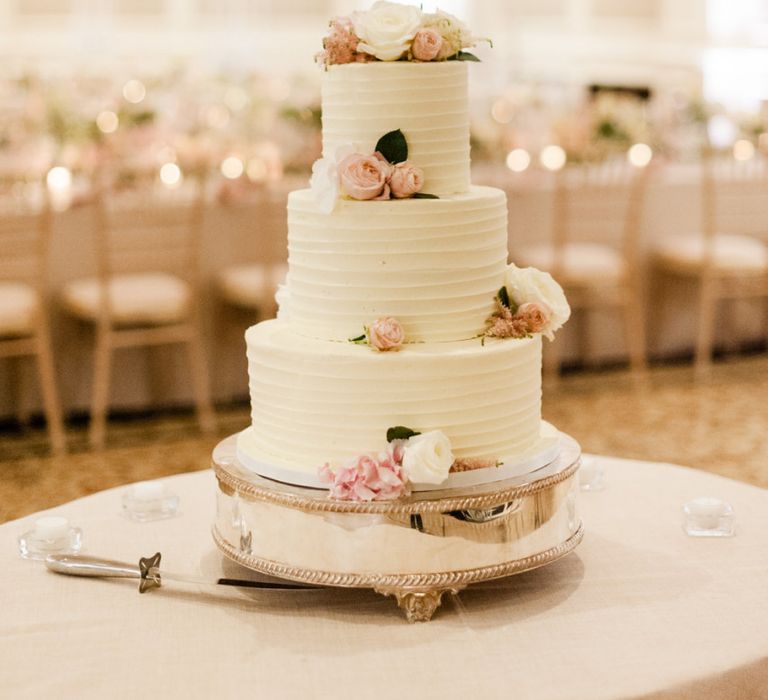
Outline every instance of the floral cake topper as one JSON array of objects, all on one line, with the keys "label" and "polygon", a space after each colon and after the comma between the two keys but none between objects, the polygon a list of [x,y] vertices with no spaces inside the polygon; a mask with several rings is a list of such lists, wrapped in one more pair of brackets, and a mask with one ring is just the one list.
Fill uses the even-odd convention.
[{"label": "floral cake topper", "polygon": [[373,154],[367,155],[358,153],[352,145],[339,147],[333,158],[321,158],[314,163],[310,180],[310,187],[323,213],[329,214],[333,211],[340,196],[361,201],[418,198],[437,199],[435,195],[421,192],[424,181],[423,171],[408,161],[408,148],[407,141],[402,131],[398,129],[385,134],[378,140]]},{"label": "floral cake topper", "polygon": [[426,13],[414,6],[380,0],[367,11],[354,12],[349,16],[334,18],[330,23],[330,30],[323,42],[323,51],[317,55],[317,61],[324,66],[361,62],[402,60],[426,62],[447,60],[478,61],[477,57],[464,49],[473,47],[480,41],[491,41],[474,37],[465,23],[449,13],[439,10],[434,13]]},{"label": "floral cake topper", "polygon": [[496,310],[487,321],[487,328],[483,335],[483,341],[486,337],[505,338],[525,338],[537,333],[543,333],[549,340],[553,340],[555,332],[560,329],[570,316],[571,311],[561,286],[547,273],[531,267],[523,268],[510,264],[507,269],[505,283],[495,296]]}]

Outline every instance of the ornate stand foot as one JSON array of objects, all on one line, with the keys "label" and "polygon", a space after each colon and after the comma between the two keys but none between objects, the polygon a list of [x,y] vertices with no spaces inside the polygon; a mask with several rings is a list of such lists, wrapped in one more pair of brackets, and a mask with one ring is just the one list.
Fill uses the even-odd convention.
[{"label": "ornate stand foot", "polygon": [[377,593],[387,596],[394,595],[398,604],[405,614],[408,623],[423,622],[428,622],[441,603],[443,594],[447,593],[456,594],[462,587],[436,589],[432,588],[421,589],[415,588],[376,588]]}]

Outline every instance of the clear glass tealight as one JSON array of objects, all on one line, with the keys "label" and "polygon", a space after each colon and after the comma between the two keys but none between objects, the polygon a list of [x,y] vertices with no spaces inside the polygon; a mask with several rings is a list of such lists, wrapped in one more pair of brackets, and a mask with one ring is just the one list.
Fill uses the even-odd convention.
[{"label": "clear glass tealight", "polygon": [[44,516],[36,520],[32,529],[22,534],[18,539],[20,555],[26,559],[44,560],[48,555],[57,554],[74,554],[80,551],[82,544],[82,530],[72,526],[67,519],[61,516]]},{"label": "clear glass tealight", "polygon": [[685,532],[691,537],[731,537],[734,533],[734,514],[733,509],[729,503],[714,497],[699,497],[688,502],[683,505],[684,520],[683,525]]},{"label": "clear glass tealight", "polygon": [[130,485],[124,491],[122,497],[122,509],[125,516],[134,521],[145,522],[170,518],[177,516],[179,509],[179,497],[161,481],[145,481]]},{"label": "clear glass tealight", "polygon": [[605,473],[604,469],[598,460],[592,457],[583,456],[581,462],[578,473],[579,477],[579,483],[581,491],[599,491],[605,489]]}]

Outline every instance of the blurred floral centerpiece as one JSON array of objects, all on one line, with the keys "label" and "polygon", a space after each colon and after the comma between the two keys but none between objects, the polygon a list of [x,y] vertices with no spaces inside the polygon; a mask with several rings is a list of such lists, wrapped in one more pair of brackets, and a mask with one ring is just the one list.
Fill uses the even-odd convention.
[{"label": "blurred floral centerpiece", "polygon": [[317,61],[324,66],[361,62],[384,61],[411,61],[424,62],[449,60],[478,61],[477,57],[465,50],[473,47],[480,41],[491,41],[474,37],[465,23],[449,13],[439,10],[434,13],[426,13],[414,6],[380,0],[367,11],[354,12],[349,16],[334,18],[330,23],[330,30],[323,41],[323,51],[317,55]]}]

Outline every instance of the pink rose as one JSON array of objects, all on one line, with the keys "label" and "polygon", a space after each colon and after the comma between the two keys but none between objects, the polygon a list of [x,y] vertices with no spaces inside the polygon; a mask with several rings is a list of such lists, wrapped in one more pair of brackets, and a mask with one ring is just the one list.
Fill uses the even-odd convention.
[{"label": "pink rose", "polygon": [[550,319],[550,312],[537,303],[529,302],[521,305],[517,310],[514,317],[524,322],[528,333],[537,333],[542,331],[546,326]]},{"label": "pink rose", "polygon": [[329,485],[329,495],[333,498],[340,500],[365,501],[382,500],[392,500],[408,493],[407,480],[400,463],[394,459],[392,450],[376,455],[361,455],[351,460],[335,472],[326,464],[319,469],[319,478]]},{"label": "pink rose", "polygon": [[370,345],[380,351],[399,350],[404,341],[404,330],[398,320],[392,317],[386,317],[376,320],[367,330],[368,340]]},{"label": "pink rose", "polygon": [[356,200],[368,200],[380,198],[385,192],[392,168],[386,161],[381,160],[374,155],[368,156],[357,154],[353,154],[346,157],[338,166],[338,171],[340,178],[341,188],[344,193]]},{"label": "pink rose", "polygon": [[424,176],[422,170],[405,161],[394,166],[390,181],[391,193],[393,197],[398,199],[411,197],[422,189],[424,180]]},{"label": "pink rose", "polygon": [[439,54],[443,44],[443,37],[439,32],[431,28],[425,28],[419,30],[415,35],[412,46],[412,53],[414,58],[420,61],[433,61]]}]

